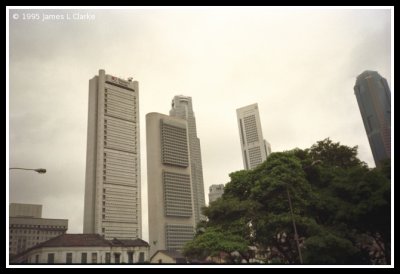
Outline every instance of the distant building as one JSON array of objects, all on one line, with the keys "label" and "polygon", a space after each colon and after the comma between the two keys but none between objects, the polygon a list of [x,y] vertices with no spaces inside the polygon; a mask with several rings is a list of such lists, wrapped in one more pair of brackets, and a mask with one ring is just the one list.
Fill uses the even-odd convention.
[{"label": "distant building", "polygon": [[376,166],[379,167],[382,160],[391,158],[391,96],[389,87],[386,79],[382,77],[375,71],[365,71],[358,76],[354,88],[356,97],[370,145]]},{"label": "distant building", "polygon": [[211,185],[209,188],[209,204],[214,201],[221,197],[223,195],[224,191],[224,185],[222,184],[218,184],[220,185]]},{"label": "distant building", "polygon": [[84,216],[83,233],[101,234],[107,239],[117,238],[122,239],[130,239],[141,238],[141,191],[140,168],[139,95],[138,81],[126,80],[106,74],[104,70],[99,70],[99,75],[92,78],[89,82],[89,98],[87,144]]},{"label": "distant building", "polygon": [[205,198],[203,178],[202,161],[201,157],[200,140],[197,136],[196,122],[193,110],[192,102],[192,98],[187,96],[180,95],[174,97],[172,101],[172,107],[170,111],[170,116],[175,117],[181,118],[186,120],[188,125],[189,147],[190,153],[191,175],[193,192],[195,224],[197,224],[200,220],[204,220],[206,218],[201,213],[201,208],[205,206]]},{"label": "distant building", "polygon": [[127,240],[116,239],[108,240],[97,234],[64,234],[35,246],[16,256],[11,263],[16,264],[22,263],[37,264],[126,264],[143,263],[149,260],[148,254],[149,250],[149,244],[141,239]]},{"label": "distant building", "polygon": [[184,244],[194,238],[195,222],[191,178],[191,170],[189,148],[188,125],[186,120],[157,113],[147,113],[146,118],[147,162],[148,197],[149,238],[150,250],[150,257],[158,250],[181,250]]},{"label": "distant building", "polygon": [[258,104],[257,103],[240,108],[236,110],[241,144],[243,161],[244,167],[247,170],[253,169],[260,164],[265,161],[271,152],[271,147],[269,143],[263,139],[261,124],[259,115]]},{"label": "distant building", "polygon": [[264,140],[264,144],[266,149],[266,152],[267,158],[271,153],[272,152],[270,143],[268,141]]},{"label": "distant building", "polygon": [[150,258],[150,263],[155,264],[187,264],[187,260],[186,259],[181,253],[177,251],[165,250],[159,250]]},{"label": "distant building", "polygon": [[35,245],[65,233],[68,228],[68,219],[50,219],[42,218],[42,205],[11,203],[10,202],[9,211],[9,250],[10,258],[26,250]]}]

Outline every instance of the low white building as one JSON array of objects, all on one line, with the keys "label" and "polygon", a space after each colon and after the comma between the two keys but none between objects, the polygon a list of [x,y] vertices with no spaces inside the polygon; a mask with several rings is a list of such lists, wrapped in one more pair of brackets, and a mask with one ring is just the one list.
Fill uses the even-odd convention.
[{"label": "low white building", "polygon": [[168,250],[158,250],[150,259],[150,263],[155,264],[187,264],[186,258],[179,252],[178,251]]},{"label": "low white building", "polygon": [[16,256],[10,264],[102,264],[131,264],[149,262],[149,247],[148,243],[138,238],[134,240],[125,240],[119,239],[107,240],[97,234],[64,234],[37,245]]}]

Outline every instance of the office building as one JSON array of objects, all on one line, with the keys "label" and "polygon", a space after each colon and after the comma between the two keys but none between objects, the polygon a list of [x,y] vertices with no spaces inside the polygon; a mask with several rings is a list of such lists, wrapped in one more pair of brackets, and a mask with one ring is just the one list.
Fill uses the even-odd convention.
[{"label": "office building", "polygon": [[382,160],[391,158],[391,96],[389,87],[386,79],[382,77],[375,71],[365,71],[358,76],[354,88],[355,94],[369,142],[375,163],[378,168]]},{"label": "office building", "polygon": [[37,245],[16,256],[11,262],[15,264],[94,264],[128,264],[143,263],[149,260],[149,247],[148,243],[140,239],[129,240],[125,239],[118,239],[108,240],[97,234],[64,234]]},{"label": "office building", "polygon": [[224,186],[223,184],[215,185],[216,184],[209,186],[209,204],[214,201],[221,197],[223,197],[222,196],[224,192]]},{"label": "office building", "polygon": [[107,239],[132,239],[141,238],[141,191],[140,168],[139,95],[138,82],[131,79],[126,80],[106,74],[104,70],[100,70],[98,75],[89,80],[89,99],[87,145],[85,195],[83,232],[89,234],[98,234],[103,236]]},{"label": "office building", "polygon": [[150,251],[150,257],[158,250],[173,250],[180,251],[185,243],[193,239],[195,227],[195,222],[191,176],[190,153],[189,147],[188,124],[186,120],[157,113],[147,113],[146,118],[147,164],[148,196],[149,237]]},{"label": "office building", "polygon": [[65,233],[68,228],[68,220],[64,219],[52,219],[42,218],[42,205],[11,203],[10,202],[9,211],[9,250],[10,258],[40,243]]},{"label": "office building", "polygon": [[180,95],[174,97],[172,101],[172,107],[170,111],[170,116],[179,118],[183,119],[187,121],[189,141],[190,159],[192,187],[194,204],[194,211],[195,223],[197,224],[200,220],[204,220],[206,218],[201,214],[201,210],[205,205],[205,198],[203,176],[201,153],[200,144],[200,140],[197,136],[196,122],[193,110],[192,102],[192,98],[187,96]]},{"label": "office building", "polygon": [[267,157],[271,154],[272,150],[271,152],[271,146],[269,142],[265,140],[264,139],[264,144],[266,149],[266,153]]},{"label": "office building", "polygon": [[271,148],[269,143],[263,139],[258,107],[257,103],[250,105],[240,108],[236,110],[238,123],[244,168],[247,170],[254,168],[266,160],[271,151]]}]

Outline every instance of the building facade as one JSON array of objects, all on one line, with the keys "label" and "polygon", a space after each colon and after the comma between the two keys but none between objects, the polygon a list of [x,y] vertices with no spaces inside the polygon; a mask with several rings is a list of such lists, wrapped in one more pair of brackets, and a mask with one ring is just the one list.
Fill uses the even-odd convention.
[{"label": "building facade", "polygon": [[97,234],[64,234],[30,248],[13,259],[11,263],[16,264],[104,264],[131,264],[149,262],[149,247],[148,243],[140,239],[130,240],[122,240],[118,239],[108,240]]},{"label": "building facade", "polygon": [[190,159],[191,174],[193,194],[194,206],[194,211],[195,223],[197,224],[200,220],[204,220],[206,218],[201,213],[201,208],[205,206],[205,198],[203,177],[202,162],[200,144],[200,140],[197,136],[196,122],[193,110],[192,102],[192,98],[187,96],[180,95],[174,97],[171,105],[170,116],[179,118],[183,119],[187,121],[189,141]]},{"label": "building facade", "polygon": [[358,76],[354,88],[355,94],[369,142],[375,163],[378,168],[382,160],[391,158],[391,96],[389,87],[386,79],[382,77],[375,71],[365,71]]},{"label": "building facade", "polygon": [[158,250],[181,250],[185,243],[193,239],[195,227],[195,222],[191,176],[190,153],[187,121],[182,119],[157,113],[147,113],[146,118],[147,164],[148,196],[149,237],[150,251],[150,257]]},{"label": "building facade", "polygon": [[239,131],[242,153],[244,168],[247,170],[254,168],[266,160],[271,151],[270,145],[267,141],[263,139],[261,124],[259,115],[258,104],[257,103],[240,108],[236,110],[238,123]]},{"label": "building facade", "polygon": [[150,259],[150,263],[155,264],[187,264],[186,258],[179,252],[178,251],[164,250],[158,250]]},{"label": "building facade", "polygon": [[224,192],[224,185],[222,184],[218,184],[220,185],[211,185],[209,188],[209,204],[214,201],[221,197],[223,197],[222,196]]},{"label": "building facade", "polygon": [[108,239],[116,238],[125,239],[132,239],[141,238],[141,191],[140,168],[139,93],[138,81],[125,80],[106,74],[104,70],[100,70],[99,75],[92,78],[89,82],[89,100],[86,167],[84,215],[83,233],[99,234]]},{"label": "building facade", "polygon": [[68,230],[68,220],[64,219],[50,219],[42,218],[42,205],[24,204],[10,203],[9,212],[9,255],[12,257],[40,243],[63,234]]}]

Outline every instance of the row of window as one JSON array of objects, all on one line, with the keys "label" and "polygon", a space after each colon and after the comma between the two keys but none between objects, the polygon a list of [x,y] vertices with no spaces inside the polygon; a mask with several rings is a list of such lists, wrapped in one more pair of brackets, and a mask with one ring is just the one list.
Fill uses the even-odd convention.
[{"label": "row of window", "polygon": [[116,128],[114,129],[131,130],[136,130],[136,122],[134,121],[130,121],[122,120],[117,118],[111,117],[104,117],[104,125],[106,125]]},{"label": "row of window", "polygon": [[258,136],[256,121],[255,115],[251,115],[251,116],[244,117],[244,122],[246,133],[246,139],[247,143],[251,143],[254,142],[259,141]]},{"label": "row of window", "polygon": [[253,167],[261,163],[262,162],[262,158],[260,148],[258,147],[252,147],[254,148],[249,148],[249,155],[250,165]]},{"label": "row of window", "polygon": [[133,122],[134,121],[136,121],[136,116],[132,116],[132,117],[128,115],[122,114],[122,113],[117,111],[104,109],[104,111],[105,115],[117,118],[122,119]]},{"label": "row of window", "polygon": [[[52,264],[56,263],[55,262],[55,254],[53,253],[48,253],[47,256],[47,263]],[[95,264],[99,263],[98,262],[98,256],[97,252],[93,252],[92,254],[91,252],[91,258],[90,263]],[[66,253],[66,258],[65,262],[68,264],[72,264],[73,262],[73,253]],[[119,264],[117,263],[121,263],[121,253],[119,253],[115,252],[114,254],[113,252],[114,258],[114,263]],[[83,264],[87,264],[88,262],[88,253],[81,253],[81,263]],[[111,261],[111,254],[112,253],[109,252],[105,253],[105,263],[110,265]],[[128,252],[128,263],[132,264],[133,262],[134,264],[134,252]],[[145,255],[144,251],[139,253],[139,258],[138,262],[144,262]],[[35,263],[39,263],[39,254],[35,255]]]},{"label": "row of window", "polygon": [[20,224],[10,224],[10,228],[40,228],[44,229],[49,228],[60,228],[64,229],[66,228],[65,226],[47,225],[36,225]]},{"label": "row of window", "polygon": [[106,98],[111,95],[113,97],[118,97],[122,99],[123,100],[136,100],[136,96],[132,92],[123,90],[124,91],[111,89],[110,88],[106,88],[105,91],[105,96]]},{"label": "row of window", "polygon": [[167,172],[163,172],[164,189],[164,193],[165,215],[167,216],[188,217],[192,216],[192,204],[191,195],[190,176],[187,174],[183,174]]},{"label": "row of window", "polygon": [[[18,229],[10,229],[10,234],[51,234],[59,234],[61,233],[60,230],[55,231],[53,230],[40,230],[30,229],[26,230]],[[66,229],[65,227],[64,229]]]},{"label": "row of window", "polygon": [[193,239],[194,235],[194,230],[193,226],[183,225],[175,225],[167,224],[166,227],[166,245],[167,249],[175,250],[182,249],[185,243]]},{"label": "row of window", "polygon": [[[163,164],[167,164],[176,165],[180,166],[187,167],[189,163],[188,155],[187,142],[186,129],[169,125],[164,123],[161,124],[162,129],[161,133],[162,141],[162,158]],[[176,145],[179,143],[180,145]]]}]

